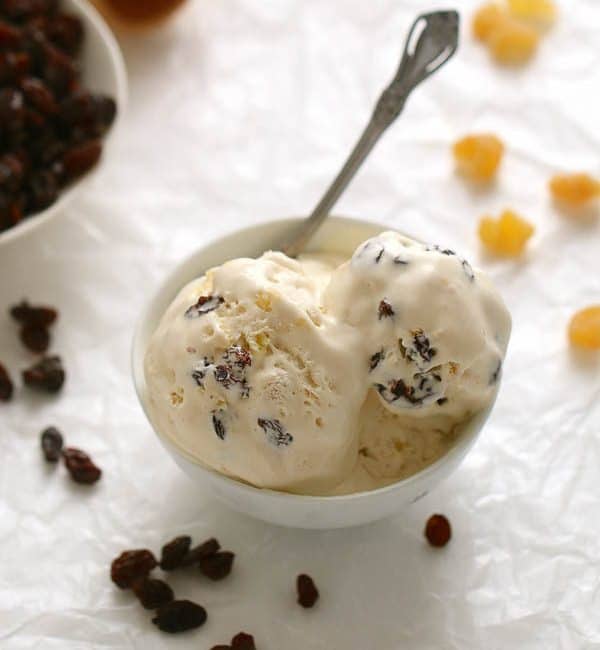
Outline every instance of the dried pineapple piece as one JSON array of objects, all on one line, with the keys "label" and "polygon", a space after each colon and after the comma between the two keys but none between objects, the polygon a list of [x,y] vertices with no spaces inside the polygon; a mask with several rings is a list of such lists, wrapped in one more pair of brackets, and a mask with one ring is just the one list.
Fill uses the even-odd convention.
[{"label": "dried pineapple piece", "polygon": [[533,235],[535,228],[527,221],[511,210],[505,210],[497,220],[485,215],[480,221],[478,231],[480,239],[489,252],[500,256],[511,257],[516,257],[522,253],[529,238]]},{"label": "dried pineapple piece", "polygon": [[458,170],[471,180],[483,182],[490,181],[495,175],[502,159],[504,151],[504,146],[501,140],[492,134],[472,134],[464,137],[456,142],[453,147],[453,153]]},{"label": "dried pineapple piece", "polygon": [[584,348],[600,350],[600,305],[595,305],[581,310],[575,314],[572,318],[569,325],[568,332],[569,340],[573,345]]},{"label": "dried pineapple piece", "polygon": [[573,207],[581,207],[600,196],[600,183],[589,175],[584,173],[577,173],[573,174],[560,174],[553,177],[550,181],[549,185],[551,193],[554,199],[566,205]]}]

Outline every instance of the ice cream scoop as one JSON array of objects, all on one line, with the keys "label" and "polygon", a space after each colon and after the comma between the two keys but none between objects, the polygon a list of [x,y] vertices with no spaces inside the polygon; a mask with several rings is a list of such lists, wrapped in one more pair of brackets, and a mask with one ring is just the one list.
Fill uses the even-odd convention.
[{"label": "ice cream scoop", "polygon": [[226,475],[259,487],[305,494],[333,494],[372,489],[413,474],[440,457],[453,444],[460,425],[487,406],[493,398],[509,334],[510,319],[500,297],[486,278],[452,251],[425,245],[388,231],[363,243],[346,263],[336,256],[310,255],[294,260],[281,253],[267,252],[257,259],[236,259],[214,268],[182,289],[164,315],[147,348],[145,370],[149,408],[161,431],[198,461]]}]

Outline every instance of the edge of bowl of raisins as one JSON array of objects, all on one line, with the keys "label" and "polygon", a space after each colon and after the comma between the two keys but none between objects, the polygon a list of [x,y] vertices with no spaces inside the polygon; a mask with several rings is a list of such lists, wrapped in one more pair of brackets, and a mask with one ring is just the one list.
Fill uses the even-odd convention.
[{"label": "edge of bowl of raisins", "polygon": [[127,101],[127,79],[124,61],[117,41],[102,17],[87,0],[0,0],[0,245],[22,236],[63,211],[66,205],[86,184],[105,158],[109,143],[116,131]]}]

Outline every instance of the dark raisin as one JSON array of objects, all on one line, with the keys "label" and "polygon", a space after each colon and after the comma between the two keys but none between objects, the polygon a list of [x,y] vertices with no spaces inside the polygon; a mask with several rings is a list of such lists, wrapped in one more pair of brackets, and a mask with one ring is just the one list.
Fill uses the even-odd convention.
[{"label": "dark raisin", "polygon": [[159,608],[152,622],[162,631],[170,633],[178,633],[197,628],[203,625],[207,619],[207,615],[204,608],[188,600],[175,600]]},{"label": "dark raisin", "polygon": [[2,5],[3,13],[8,17],[16,21],[23,20],[41,14],[48,14],[56,11],[58,4],[58,0],[3,0]]},{"label": "dark raisin", "polygon": [[117,106],[114,99],[105,95],[94,95],[93,100],[96,118],[96,122],[99,128],[99,134],[104,133],[114,122],[117,112]]},{"label": "dark raisin", "polygon": [[47,461],[55,463],[60,459],[63,446],[63,438],[60,432],[54,427],[47,427],[41,434],[41,445],[44,456]]},{"label": "dark raisin", "polygon": [[20,29],[0,19],[0,50],[19,48],[22,43],[22,33]]},{"label": "dark raisin", "polygon": [[93,462],[88,454],[76,448],[66,448],[63,452],[63,459],[73,481],[82,484],[90,485],[96,482],[100,479],[102,472]]},{"label": "dark raisin", "polygon": [[59,49],[45,42],[41,48],[43,53],[42,76],[44,80],[53,91],[58,98],[62,97],[72,88],[78,73],[77,69],[72,59]]},{"label": "dark raisin", "polygon": [[18,191],[22,185],[25,174],[25,168],[21,158],[13,154],[5,154],[0,159],[0,188],[10,193],[14,193]]},{"label": "dark raisin", "polygon": [[209,295],[207,296],[200,296],[195,304],[192,305],[185,311],[184,316],[191,319],[196,318],[217,309],[224,301],[224,297]]},{"label": "dark raisin", "polygon": [[451,527],[447,518],[441,514],[434,514],[427,520],[424,532],[425,537],[431,546],[438,547],[443,547],[448,543],[451,537]]},{"label": "dark raisin", "polygon": [[20,87],[28,104],[45,115],[55,115],[58,111],[58,105],[53,93],[43,81],[34,77],[27,77],[21,81]]},{"label": "dark raisin", "polygon": [[502,370],[502,359],[500,359],[491,374],[489,382],[489,386],[495,384],[498,380],[501,374]]},{"label": "dark raisin", "polygon": [[113,582],[122,589],[130,588],[136,581],[147,576],[158,564],[152,552],[146,549],[137,549],[122,552],[111,564],[110,576]]},{"label": "dark raisin", "polygon": [[191,537],[186,535],[176,537],[172,540],[163,546],[161,551],[160,568],[165,571],[170,571],[179,567],[180,567],[184,558],[188,554],[191,544]]},{"label": "dark raisin", "polygon": [[133,582],[132,589],[142,606],[146,609],[156,609],[174,600],[174,593],[171,587],[165,582],[158,579],[143,578]]},{"label": "dark raisin", "polygon": [[14,387],[11,379],[7,371],[4,366],[0,362],[0,401],[6,402],[11,400],[13,393]]},{"label": "dark raisin", "polygon": [[378,319],[380,320],[383,318],[391,317],[396,313],[387,299],[382,299],[379,304],[378,309]]},{"label": "dark raisin", "polygon": [[23,94],[18,90],[10,88],[0,89],[0,130],[5,133],[14,134],[23,130],[25,125],[25,111]]},{"label": "dark raisin", "polygon": [[59,185],[55,175],[52,171],[46,170],[37,173],[30,178],[26,191],[28,202],[28,206],[33,213],[44,209],[50,206],[57,200],[58,196]]},{"label": "dark raisin", "polygon": [[226,551],[221,551],[201,558],[198,564],[203,575],[214,581],[218,581],[223,579],[228,576],[231,572],[235,556],[234,553]]},{"label": "dark raisin", "polygon": [[231,643],[231,650],[256,650],[256,647],[253,636],[244,632],[240,632],[232,638]]},{"label": "dark raisin", "polygon": [[216,538],[210,538],[209,539],[189,550],[182,560],[181,566],[188,566],[198,564],[203,559],[215,555],[220,549],[220,544]]},{"label": "dark raisin", "polygon": [[252,365],[252,359],[249,351],[241,346],[237,345],[233,345],[227,350],[223,357],[229,365],[233,365],[244,368]]},{"label": "dark raisin", "polygon": [[226,434],[226,428],[223,419],[222,414],[225,412],[222,410],[212,412],[212,423],[215,433],[220,440],[225,440]]},{"label": "dark raisin", "polygon": [[379,364],[382,360],[384,356],[384,351],[382,348],[381,350],[373,354],[370,358],[369,363],[369,367],[370,371],[373,371]]},{"label": "dark raisin", "polygon": [[304,573],[297,576],[296,584],[297,592],[297,601],[303,608],[312,608],[318,599],[319,597],[319,592],[312,578]]},{"label": "dark raisin", "polygon": [[277,447],[284,447],[290,445],[293,441],[293,436],[288,432],[285,429],[280,421],[276,419],[270,419],[258,418],[258,424],[263,430],[269,443]]},{"label": "dark raisin", "polygon": [[35,353],[42,353],[47,350],[50,342],[50,335],[48,329],[42,326],[28,324],[21,328],[20,337],[23,344],[30,350]]},{"label": "dark raisin", "polygon": [[474,281],[475,277],[475,275],[474,271],[472,267],[467,260],[463,259],[461,262],[462,267],[465,274],[470,281]]},{"label": "dark raisin", "polygon": [[51,307],[45,306],[32,306],[25,300],[20,301],[22,302],[10,308],[10,313],[13,318],[24,325],[36,325],[46,327],[54,323],[57,318],[58,314],[57,310]]},{"label": "dark raisin", "polygon": [[448,403],[448,398],[444,397],[443,397],[436,400],[436,403],[440,406],[444,405],[447,401]]},{"label": "dark raisin", "polygon": [[83,40],[84,32],[83,25],[80,19],[74,15],[66,14],[57,14],[52,16],[37,16],[28,23],[30,27],[37,29],[43,33],[46,39],[62,50],[71,55],[76,54],[80,48]]},{"label": "dark raisin", "polygon": [[62,387],[65,380],[65,374],[60,357],[55,356],[45,357],[22,373],[24,383],[28,386],[35,389],[51,393],[57,393]]},{"label": "dark raisin", "polygon": [[66,177],[70,180],[80,177],[96,165],[101,155],[102,149],[101,143],[97,140],[93,140],[75,146],[67,150],[62,158]]}]

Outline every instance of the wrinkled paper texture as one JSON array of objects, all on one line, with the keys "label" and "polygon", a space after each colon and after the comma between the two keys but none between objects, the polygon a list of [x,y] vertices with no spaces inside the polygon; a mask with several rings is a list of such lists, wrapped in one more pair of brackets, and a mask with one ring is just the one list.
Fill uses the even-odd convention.
[{"label": "wrinkled paper texture", "polygon": [[[479,442],[458,471],[425,499],[392,519],[358,529],[323,532],[280,529],[231,512],[197,489],[166,455],[145,420],[134,394],[128,363],[133,328],[143,305],[170,269],[193,249],[241,226],[310,210],[354,143],[380,90],[393,74],[411,18],[436,4],[417,0],[328,1],[195,0],[165,27],[148,35],[120,35],[131,80],[130,106],[101,172],[64,214],[0,250],[0,359],[15,373],[32,359],[21,347],[5,307],[24,296],[60,307],[60,319],[53,331],[53,350],[63,355],[69,377],[60,398],[36,396],[19,387],[13,403],[0,406],[0,648],[71,650],[82,648],[208,649],[243,629],[254,634],[260,650],[528,649],[600,647],[600,497],[600,357],[569,350],[565,327],[574,310],[600,301],[600,221],[578,224],[558,214],[545,189],[548,177],[559,170],[586,170],[597,174],[600,143],[600,6],[596,0],[563,1],[561,15],[531,64],[520,70],[497,69],[470,35],[467,22],[476,2],[454,1],[463,13],[462,46],[456,58],[435,77],[418,89],[335,210],[340,214],[361,216],[458,250],[492,274],[512,311],[515,323],[500,398]],[[185,531],[199,541],[213,534],[238,555],[231,578],[213,585],[195,575],[172,575],[176,595],[203,603],[210,616],[204,628],[176,638],[160,633],[130,593],[118,591],[107,578],[110,560],[124,548],[149,547],[158,551],[163,542]],[[453,172],[450,143],[468,131],[494,131],[506,141],[507,154],[496,186],[488,191],[471,191]],[[511,206],[535,223],[537,231],[526,256],[518,262],[482,258],[475,234],[478,216]],[[72,484],[63,467],[46,466],[39,449],[39,431],[50,424],[60,427],[70,444],[89,451],[105,473],[93,489]],[[430,549],[421,537],[425,520],[433,511],[448,514],[455,532],[450,546],[440,551]],[[323,596],[314,611],[304,611],[295,604],[294,579],[302,570],[314,576]]]}]

